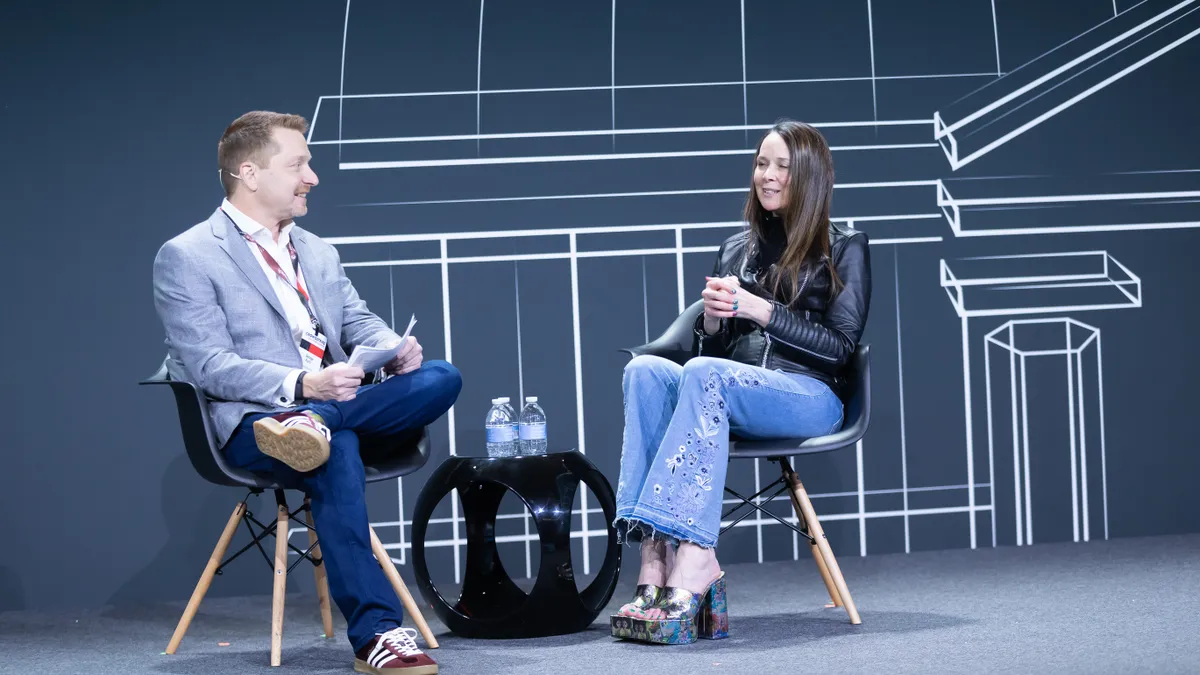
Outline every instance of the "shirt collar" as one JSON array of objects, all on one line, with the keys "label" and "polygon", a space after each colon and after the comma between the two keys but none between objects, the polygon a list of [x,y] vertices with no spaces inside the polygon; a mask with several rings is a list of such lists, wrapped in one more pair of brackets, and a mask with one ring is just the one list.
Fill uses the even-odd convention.
[{"label": "shirt collar", "polygon": [[[242,231],[259,241],[269,241],[274,243],[269,230],[263,225],[238,209],[226,198],[222,202],[221,207]],[[294,220],[281,228],[279,244],[283,245],[287,243],[294,224]]]}]

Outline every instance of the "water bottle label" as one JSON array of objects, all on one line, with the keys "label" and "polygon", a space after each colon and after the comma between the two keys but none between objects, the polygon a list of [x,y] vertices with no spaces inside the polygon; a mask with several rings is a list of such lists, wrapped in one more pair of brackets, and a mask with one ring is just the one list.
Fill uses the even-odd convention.
[{"label": "water bottle label", "polygon": [[519,433],[520,440],[542,440],[546,439],[546,423],[535,423],[533,424],[524,424],[520,426]]},{"label": "water bottle label", "polygon": [[490,426],[486,428],[486,443],[504,443],[512,441],[515,437],[511,426],[504,425],[502,426]]}]

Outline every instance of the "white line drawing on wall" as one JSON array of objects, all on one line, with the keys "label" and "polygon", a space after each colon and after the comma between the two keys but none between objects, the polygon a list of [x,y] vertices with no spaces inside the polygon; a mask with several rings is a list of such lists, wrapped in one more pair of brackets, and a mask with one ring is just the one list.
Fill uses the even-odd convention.
[{"label": "white line drawing on wall", "polygon": [[[955,259],[952,267],[944,258],[940,262],[940,282],[961,321],[967,485],[975,485],[976,475],[975,464],[970,337],[970,319],[975,318],[1135,308],[1142,307],[1141,279],[1105,251],[1072,252],[975,257]],[[988,461],[989,469],[988,484],[995,485],[993,446],[989,434]],[[970,524],[971,549],[977,547],[977,523],[973,517]],[[992,505],[993,511],[992,544],[996,546],[995,501],[993,492]],[[969,506],[975,507],[976,494],[973,489],[969,494]],[[1028,417],[1024,416],[1024,431],[1028,431]],[[1028,451],[1029,443],[1026,437],[1022,446]],[[1022,382],[1024,382],[1024,357],[1022,357]],[[1009,321],[1005,326],[1021,324]],[[988,397],[992,393],[988,382]]]},{"label": "white line drawing on wall", "polygon": [[[684,232],[700,230],[726,230],[732,233],[742,226],[740,222],[725,222],[591,228],[566,228],[508,231],[328,237],[326,241],[342,249],[354,246],[377,246],[397,243],[438,242],[441,255],[400,259],[361,260],[343,264],[348,269],[386,266],[440,265],[443,271],[442,282],[443,317],[450,317],[451,303],[448,287],[450,265],[538,260],[570,260],[571,274],[576,410],[578,425],[578,449],[584,453],[582,353],[580,340],[577,262],[581,259],[646,256],[671,256],[675,258],[677,281],[682,279],[683,256],[687,253],[716,253],[718,246],[682,246]],[[567,238],[565,250],[541,253],[459,256],[448,255],[451,242],[509,239],[514,238],[548,237]],[[824,520],[857,520],[862,524],[867,518],[902,517],[961,512],[965,507],[947,507],[868,512],[865,507],[865,495],[921,491],[921,487],[896,490],[866,491],[863,480],[861,443],[856,452],[858,492],[845,494],[859,496],[858,512],[824,516]],[[616,233],[655,233],[674,232],[676,247],[586,250],[578,250],[578,238]],[[602,510],[588,505],[586,493],[582,493],[580,527],[571,534],[584,543],[583,574],[590,574],[589,542],[592,538],[608,536],[605,529],[593,529],[591,519]],[[401,507],[398,520],[373,523],[377,526],[400,526],[400,539],[396,542],[380,533],[386,549],[400,551],[399,563],[404,564],[410,543],[404,538],[403,528],[411,526]],[[461,580],[460,547],[466,543],[456,531],[449,540],[431,539],[425,545],[431,548],[449,546],[455,549],[455,581]],[[909,237],[905,238],[875,238],[871,243],[875,246],[922,244],[940,241],[942,237]],[[761,556],[762,526],[770,526],[774,521],[748,518],[737,526],[756,526]],[[457,528],[460,519],[456,497],[451,495],[452,511],[450,519],[432,519],[431,524],[450,522]],[[534,542],[537,534],[498,536],[497,542]],[[965,486],[931,486],[928,491],[946,490],[956,493],[966,490]],[[452,337],[448,325],[444,327],[447,354],[452,353]],[[502,518],[526,518],[525,514],[501,514]],[[530,554],[527,547],[526,568],[530,573]],[[679,300],[681,310],[686,302],[681,290]],[[452,440],[449,454],[454,455],[458,452]],[[865,547],[865,536],[860,533],[860,547]],[[451,418],[450,437],[454,439],[454,426]]]},{"label": "white line drawing on wall", "polygon": [[934,113],[935,134],[954,170],[972,162],[1017,136],[1167,53],[1200,34],[1200,7],[1195,0],[1146,0]]},{"label": "white line drawing on wall", "polygon": [[937,180],[937,202],[955,237],[974,237],[1120,231],[1200,228],[1196,207],[1200,200],[1200,172],[1182,171],[1163,171],[1088,176],[1086,190],[1080,190],[1078,176],[1068,179],[1046,176],[1021,176],[986,180]]},{"label": "white line drawing on wall", "polygon": [[[1010,430],[1013,459],[1014,516],[1015,543],[1019,546],[1034,543],[1033,493],[1031,475],[1031,442],[1027,360],[1056,361],[1062,356],[1067,380],[1067,395],[1072,537],[1075,542],[1090,541],[1093,508],[1089,500],[1090,487],[1096,482],[1094,461],[1089,478],[1089,457],[1099,456],[1100,513],[1104,539],[1108,539],[1107,468],[1105,438],[1103,367],[1100,329],[1070,318],[1054,318],[1010,320],[985,336],[985,372],[989,463],[994,456],[994,447],[1003,447],[995,438],[995,429]],[[993,351],[1002,351],[1001,357],[1007,364],[1009,386],[1000,388],[1010,398],[1008,407],[999,402],[993,407]],[[1085,356],[1097,380],[1094,392],[1085,387]],[[1038,438],[1032,453],[1062,453],[1059,446],[1048,447]],[[989,467],[992,501],[995,506],[996,481],[993,467]],[[995,423],[993,418],[1002,418],[1007,411],[1010,424]],[[1089,425],[1099,427],[1095,437],[1088,433]],[[996,509],[992,513],[994,538],[996,530]],[[1095,406],[1091,415],[1085,412],[1091,406]]]},{"label": "white line drawing on wall", "polygon": [[1002,316],[1138,307],[1142,304],[1140,278],[1105,251],[1065,252],[969,257],[954,260],[954,271],[944,259],[940,261],[940,282],[960,317]]},{"label": "white line drawing on wall", "polygon": [[[1186,41],[1197,17],[1187,2],[1146,1],[1092,30],[1006,76],[1000,69],[999,33],[992,7],[997,72],[878,76],[874,72],[875,26],[864,25],[872,53],[872,75],[862,77],[747,79],[744,4],[741,79],[649,84],[618,84],[616,69],[617,6],[612,1],[609,77],[604,85],[484,88],[484,1],[478,3],[479,35],[473,36],[470,81],[454,82],[444,91],[351,91],[346,84],[346,51],[351,13],[347,1],[341,82],[337,94],[318,97],[308,138],[315,152],[337,150],[337,167],[348,176],[369,176],[374,172],[435,171],[514,171],[526,166],[552,166],[557,174],[612,166],[605,180],[586,183],[590,191],[538,188],[497,194],[466,193],[372,194],[355,207],[397,207],[438,204],[474,204],[657,197],[675,199],[746,192],[709,177],[711,164],[694,171],[699,161],[745,163],[753,135],[769,125],[751,123],[747,100],[756,88],[870,82],[872,109],[817,124],[841,157],[887,156],[913,160],[878,162],[838,185],[834,220],[855,227],[893,227],[870,233],[875,245],[943,243],[943,237],[904,228],[945,217],[955,238],[1184,227],[1200,224],[1183,200],[1195,190],[1185,186],[1176,191],[1157,180],[1083,193],[1065,188],[976,180],[974,184],[1005,192],[972,193],[972,184],[944,176],[946,158],[954,171]],[[581,382],[577,267],[578,259],[619,256],[675,256],[680,307],[685,305],[681,263],[685,254],[715,252],[716,246],[684,246],[683,233],[696,228],[735,228],[739,223],[668,223],[652,226],[639,223],[607,227],[337,237],[338,247],[395,242],[439,242],[440,257],[393,260],[359,258],[347,268],[436,264],[441,267],[446,358],[451,359],[449,277],[451,265],[485,262],[560,259],[571,262],[577,410],[581,450],[583,443],[583,386]],[[967,359],[967,318],[1141,306],[1141,280],[1107,254],[1093,258],[1086,251],[1076,263],[1102,263],[1100,269],[972,278],[959,261],[941,264],[942,283],[962,320],[967,427],[971,426],[971,386]],[[740,97],[740,124],[704,123],[673,125],[670,119],[620,129],[617,96],[657,90],[713,91]],[[608,119],[567,128],[507,130],[483,125],[488,102],[511,96],[574,97],[593,95]],[[938,78],[979,79],[990,84],[953,105],[900,119],[880,120],[875,83]],[[906,494],[924,489],[907,487],[907,456],[902,447],[905,505],[901,511],[867,512],[864,487],[861,443],[856,449],[857,512],[827,515],[825,520],[858,520],[861,555],[867,552],[866,519],[903,516],[907,532],[908,516],[932,513],[971,513],[971,547],[976,543],[975,513],[994,506],[977,504],[973,489],[965,506],[909,510]],[[553,253],[498,255],[450,255],[453,241],[528,236],[563,236],[565,246]],[[594,233],[673,231],[675,244],[623,250],[578,250],[577,239]],[[641,162],[667,163],[683,178],[654,191],[621,183],[621,173]],[[1155,217],[1135,223],[1098,219],[1083,206],[1100,200],[1134,209],[1152,203]],[[409,105],[447,111],[454,124],[430,129],[411,124],[412,117],[393,113]],[[428,545],[454,547],[455,579],[460,578],[460,517],[456,495],[452,500],[452,537]],[[1118,36],[1154,6],[1161,5],[1157,20],[1107,47],[1098,35]],[[605,532],[589,528],[588,519],[601,511],[585,504],[583,526],[571,536],[587,541]],[[388,541],[404,561],[406,522],[401,497],[398,541]],[[1051,223],[1044,212],[1071,206],[1077,220]],[[761,563],[763,519],[759,515],[738,525],[756,527]],[[400,123],[361,125],[354,123],[372,115]],[[455,455],[455,409],[450,414],[450,452]],[[1056,299],[1081,293],[1096,299],[1082,303]],[[972,467],[967,483],[989,488],[995,481],[976,484]],[[967,433],[968,463],[973,461],[971,432]],[[975,302],[1003,295],[1005,303]],[[1006,218],[1017,212],[1037,218]],[[1081,54],[1084,59],[1055,72]]]}]

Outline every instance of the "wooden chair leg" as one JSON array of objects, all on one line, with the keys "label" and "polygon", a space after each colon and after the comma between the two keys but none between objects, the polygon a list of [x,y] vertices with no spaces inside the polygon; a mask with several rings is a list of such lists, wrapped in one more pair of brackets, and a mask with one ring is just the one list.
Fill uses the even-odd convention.
[{"label": "wooden chair leg", "polygon": [[[826,608],[842,607],[843,605],[828,568],[815,542],[810,542],[809,547],[831,600],[831,602],[826,604]],[[794,494],[791,494],[791,501],[795,513],[801,525],[805,526],[806,522],[801,508]]]},{"label": "wooden chair leg", "polygon": [[247,504],[243,501],[237,504],[222,533],[199,580],[169,643],[165,653],[170,655],[175,653],[211,584],[212,580],[231,541],[247,509]]},{"label": "wooden chair leg", "polygon": [[436,649],[439,645],[416,603],[392,562],[390,557],[374,530],[370,527],[372,549],[385,574],[393,586],[407,613],[415,623],[418,630],[430,649]]},{"label": "wooden chair leg", "polygon": [[305,503],[305,516],[308,532],[310,547],[313,547],[310,555],[313,560],[315,582],[319,603],[325,638],[333,638],[333,620],[331,610],[331,603],[327,575],[322,559],[317,535],[312,528],[311,499],[306,496]]},{"label": "wooden chair leg", "polygon": [[280,498],[275,535],[276,543],[274,561],[274,581],[272,611],[272,622],[270,663],[272,667],[281,666],[281,652],[287,571],[289,514],[286,503]]},{"label": "wooden chair leg", "polygon": [[799,505],[809,532],[814,537],[819,552],[825,563],[839,597],[842,601],[852,624],[861,624],[861,620],[831,548],[813,509],[810,499],[797,475],[786,460],[780,461],[795,502]]}]

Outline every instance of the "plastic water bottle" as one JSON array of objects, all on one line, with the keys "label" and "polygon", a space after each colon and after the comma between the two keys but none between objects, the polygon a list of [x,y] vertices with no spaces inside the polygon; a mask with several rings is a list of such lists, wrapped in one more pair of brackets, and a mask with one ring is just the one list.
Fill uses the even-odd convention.
[{"label": "plastic water bottle", "polygon": [[520,450],[522,454],[531,455],[543,455],[547,453],[548,447],[546,431],[546,417],[544,411],[538,403],[537,397],[525,397],[525,403],[519,418],[519,432]]},{"label": "plastic water bottle", "polygon": [[487,415],[486,422],[486,444],[488,457],[510,457],[516,454],[517,439],[513,431],[513,417],[509,409],[500,398],[492,399],[492,406]]},{"label": "plastic water bottle", "polygon": [[500,397],[499,400],[501,404],[506,410],[511,421],[511,436],[513,445],[512,456],[521,454],[521,445],[519,439],[519,429],[518,414],[512,405],[510,397]]}]

